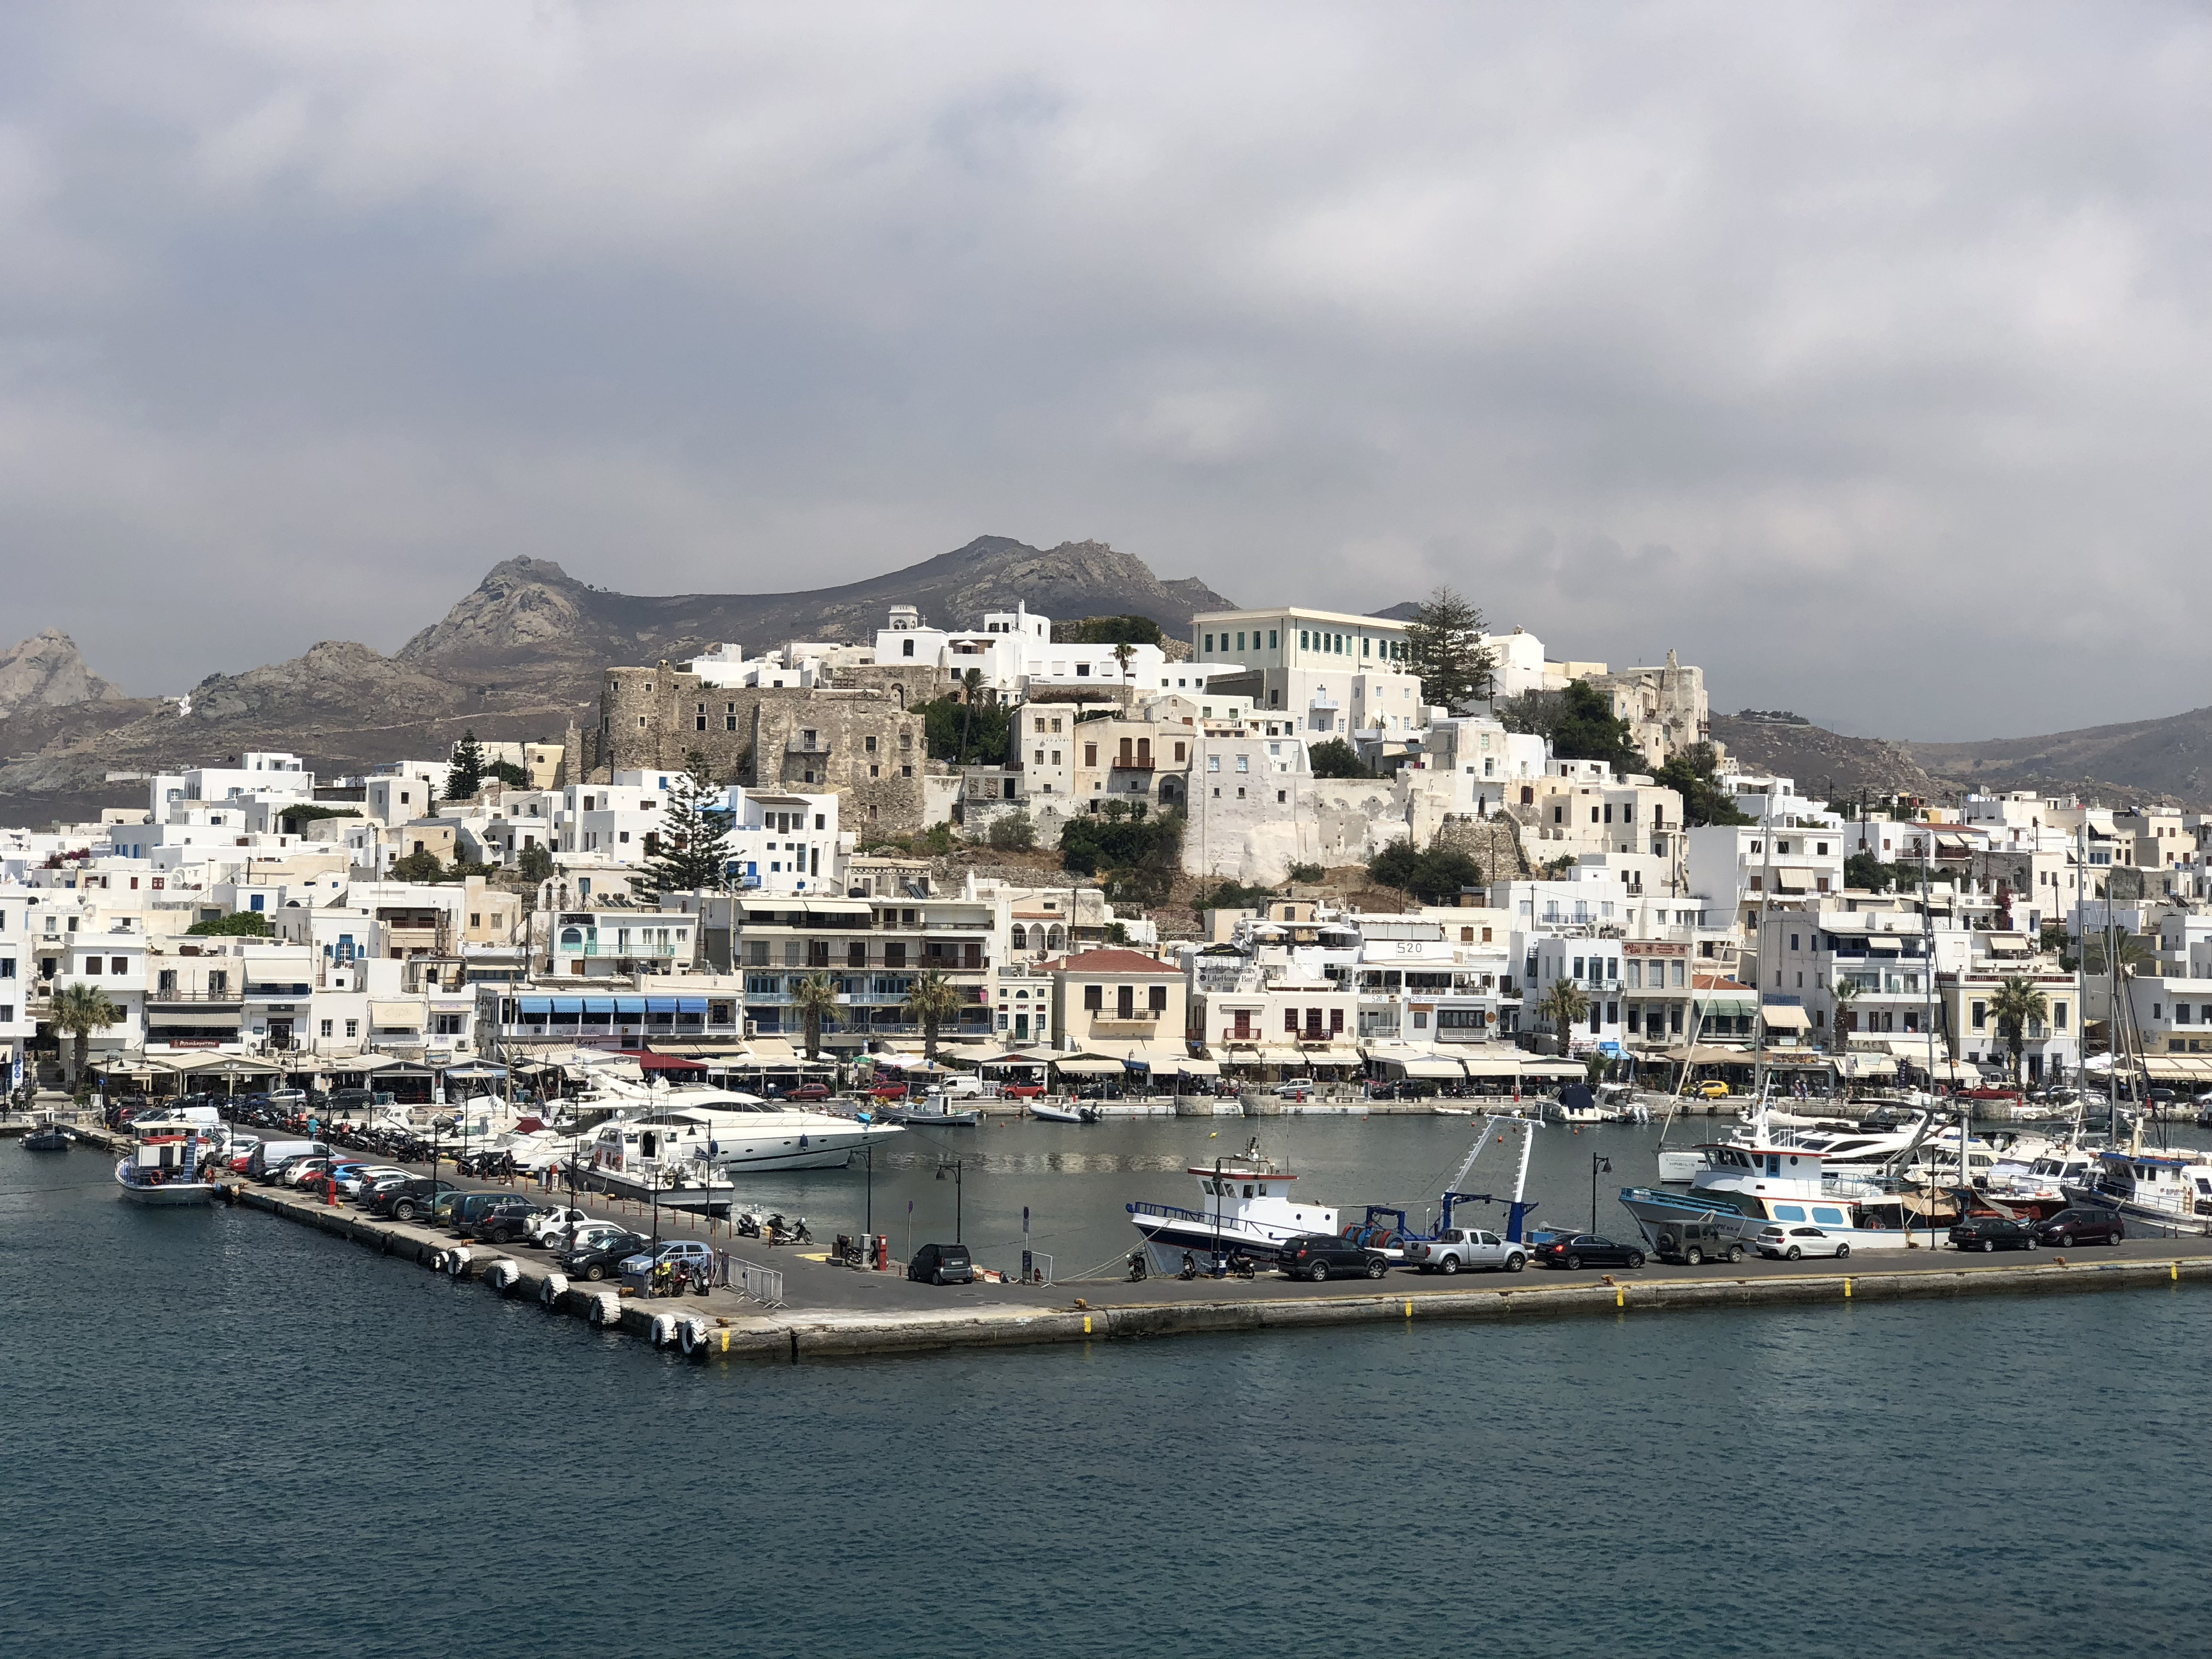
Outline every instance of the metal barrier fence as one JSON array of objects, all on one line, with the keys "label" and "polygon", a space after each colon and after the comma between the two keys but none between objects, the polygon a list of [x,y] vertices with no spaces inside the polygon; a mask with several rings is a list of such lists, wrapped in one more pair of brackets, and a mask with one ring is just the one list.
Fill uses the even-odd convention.
[{"label": "metal barrier fence", "polygon": [[779,1307],[784,1304],[784,1273],[744,1261],[724,1251],[716,1254],[716,1282],[769,1307]]}]

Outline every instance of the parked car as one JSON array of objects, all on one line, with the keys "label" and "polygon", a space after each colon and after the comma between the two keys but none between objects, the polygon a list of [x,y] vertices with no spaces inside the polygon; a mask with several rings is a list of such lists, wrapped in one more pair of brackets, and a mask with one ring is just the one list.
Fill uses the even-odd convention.
[{"label": "parked car", "polygon": [[1645,1255],[1640,1248],[1588,1233],[1553,1236],[1535,1247],[1534,1259],[1543,1266],[1575,1270],[1586,1267],[1614,1266],[1641,1269],[1645,1264]]},{"label": "parked car", "polygon": [[1795,1261],[1808,1256],[1847,1258],[1850,1254],[1850,1244],[1809,1225],[1785,1226],[1778,1223],[1763,1227],[1753,1241],[1759,1254],[1770,1259]]},{"label": "parked car", "polygon": [[1733,1262],[1741,1261],[1746,1251],[1741,1241],[1712,1222],[1695,1219],[1666,1222],[1656,1230],[1652,1250],[1661,1260],[1697,1267],[1708,1259]]},{"label": "parked car", "polygon": [[1296,1102],[1304,1102],[1312,1099],[1314,1086],[1310,1079],[1289,1079],[1275,1085],[1273,1092],[1277,1098]]},{"label": "parked car", "polygon": [[505,1204],[530,1201],[508,1190],[471,1190],[462,1193],[448,1204],[441,1202],[438,1208],[446,1224],[458,1233],[468,1234],[481,1218]]},{"label": "parked car", "polygon": [[1322,1282],[1333,1275],[1381,1278],[1389,1271],[1389,1261],[1381,1249],[1371,1249],[1348,1239],[1322,1233],[1292,1237],[1278,1246],[1276,1265],[1285,1276]]},{"label": "parked car", "polygon": [[549,1206],[508,1194],[502,1201],[472,1211],[469,1231],[477,1241],[496,1246],[506,1246],[527,1235],[532,1219],[547,1211]]},{"label": "parked car", "polygon": [[672,1240],[633,1254],[619,1261],[619,1272],[624,1275],[647,1274],[662,1263],[679,1263],[696,1273],[713,1266],[713,1252],[704,1242],[696,1240]]},{"label": "parked car", "polygon": [[1405,1245],[1405,1261],[1421,1273],[1457,1273],[1463,1268],[1478,1267],[1511,1272],[1521,1272],[1527,1260],[1526,1245],[1508,1242],[1492,1232],[1473,1229],[1447,1229],[1436,1241],[1411,1241]]},{"label": "parked car", "polygon": [[818,1082],[807,1082],[797,1085],[789,1091],[787,1098],[799,1102],[810,1102],[824,1100],[832,1097],[833,1091],[828,1085]]},{"label": "parked car", "polygon": [[618,1229],[609,1234],[600,1235],[588,1243],[580,1243],[561,1257],[561,1269],[566,1275],[594,1282],[603,1280],[629,1258],[651,1248],[649,1237]]},{"label": "parked car", "polygon": [[563,1206],[540,1206],[530,1218],[524,1234],[530,1243],[542,1247],[563,1246],[581,1229],[591,1224],[592,1218],[580,1210]]},{"label": "parked car", "polygon": [[2033,1231],[2039,1243],[2070,1248],[2078,1243],[2098,1243],[2117,1246],[2126,1236],[2124,1222],[2117,1212],[2091,1208],[2078,1209],[2069,1208],[2035,1224]]},{"label": "parked car", "polygon": [[2003,1217],[1969,1215],[1953,1226],[1948,1234],[1951,1243],[1959,1249],[1988,1252],[2001,1249],[2033,1249],[2038,1242],[2034,1228],[2026,1224]]},{"label": "parked car", "polygon": [[1693,1097],[1708,1100],[1730,1098],[1731,1091],[1728,1083],[1717,1080],[1709,1080],[1697,1085],[1690,1092]]},{"label": "parked car", "polygon": [[331,1148],[326,1144],[302,1139],[263,1140],[252,1148],[246,1173],[262,1184],[272,1184],[271,1170],[295,1158],[330,1155]]},{"label": "parked car", "polygon": [[416,1177],[373,1188],[368,1198],[368,1206],[375,1212],[401,1222],[410,1222],[431,1215],[436,1203],[459,1194],[461,1189],[448,1182],[426,1177]]},{"label": "parked car", "polygon": [[874,1100],[886,1102],[904,1100],[908,1093],[908,1085],[902,1082],[879,1082],[868,1089],[867,1093]]},{"label": "parked car", "polygon": [[414,1178],[410,1171],[388,1165],[358,1165],[340,1174],[337,1182],[340,1192],[349,1197],[358,1197],[379,1182],[407,1180]]},{"label": "parked car", "polygon": [[1002,1097],[1015,1099],[1041,1098],[1046,1091],[1042,1084],[1027,1083],[1023,1084],[1010,1084],[1003,1085],[1000,1091]]},{"label": "parked car", "polygon": [[910,1259],[906,1273],[907,1279],[939,1285],[973,1283],[974,1276],[973,1262],[963,1243],[945,1244],[926,1244]]}]

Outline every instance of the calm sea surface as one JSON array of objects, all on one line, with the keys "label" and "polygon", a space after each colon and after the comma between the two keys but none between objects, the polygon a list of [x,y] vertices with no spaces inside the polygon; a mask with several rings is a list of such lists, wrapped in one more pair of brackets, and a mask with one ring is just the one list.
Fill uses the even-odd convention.
[{"label": "calm sea surface", "polygon": [[[2200,1655],[2212,1650],[2212,1433],[2203,1425],[2212,1298],[2199,1291],[1486,1327],[1437,1326],[780,1367],[698,1367],[249,1212],[143,1212],[115,1197],[103,1157],[30,1155],[0,1145],[0,1407],[6,1413],[0,1652],[11,1655]],[[1194,1191],[1179,1165],[1249,1133],[1228,1121],[1058,1131],[1029,1125],[969,1136],[964,1228],[988,1261],[1019,1249],[1021,1206],[1066,1273],[1126,1249],[1121,1202]],[[1376,1121],[1279,1125],[1267,1133],[1328,1200],[1431,1194],[1463,1155],[1471,1125]],[[1536,1185],[1543,1219],[1588,1223],[1589,1154],[1611,1158],[1610,1188],[1650,1179],[1650,1132],[1547,1133]],[[921,1237],[949,1236],[953,1194],[920,1144],[877,1171],[878,1224],[897,1237],[911,1199]],[[858,1172],[760,1192],[834,1231],[859,1225]]]}]

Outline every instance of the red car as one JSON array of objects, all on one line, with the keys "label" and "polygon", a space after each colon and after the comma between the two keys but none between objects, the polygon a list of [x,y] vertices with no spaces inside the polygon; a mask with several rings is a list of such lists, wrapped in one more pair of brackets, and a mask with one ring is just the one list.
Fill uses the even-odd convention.
[{"label": "red car", "polygon": [[1010,1084],[1003,1086],[1000,1091],[1002,1096],[1008,1098],[1023,1099],[1042,1097],[1045,1092],[1043,1085],[1036,1084]]},{"label": "red car", "polygon": [[787,1098],[796,1101],[818,1101],[830,1098],[833,1091],[826,1085],[817,1081],[799,1085],[789,1091]]},{"label": "red car", "polygon": [[868,1091],[872,1098],[881,1101],[902,1100],[907,1097],[908,1091],[908,1085],[902,1083],[886,1083],[876,1084]]}]

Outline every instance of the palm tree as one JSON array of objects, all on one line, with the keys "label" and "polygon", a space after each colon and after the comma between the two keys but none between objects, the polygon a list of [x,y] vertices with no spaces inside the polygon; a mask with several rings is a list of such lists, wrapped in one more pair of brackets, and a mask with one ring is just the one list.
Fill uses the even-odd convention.
[{"label": "palm tree", "polygon": [[810,1060],[818,1055],[824,1021],[836,1013],[839,993],[837,982],[827,974],[816,971],[797,981],[791,990],[793,1001],[804,1018],[805,1049]]},{"label": "palm tree", "polygon": [[2031,1021],[2039,1023],[2049,1017],[2048,1000],[2033,980],[2020,975],[2004,978],[1990,999],[1990,1011],[2011,1053],[2013,1081],[2018,1086],[2027,1027]]},{"label": "palm tree", "polygon": [[57,1032],[73,1036],[70,1079],[73,1085],[86,1066],[90,1032],[118,1024],[124,1018],[123,1012],[102,989],[78,982],[63,988],[53,995],[51,1023]]},{"label": "palm tree", "polygon": [[1133,688],[1129,677],[1129,666],[1133,656],[1133,646],[1126,640],[1115,644],[1112,653],[1121,672],[1121,699],[1123,713],[1126,717],[1131,705]]},{"label": "palm tree", "polygon": [[1572,1029],[1589,1012],[1589,1000],[1577,981],[1564,978],[1556,981],[1540,1000],[1538,1009],[1540,1018],[1548,1022],[1559,1035],[1562,1054],[1566,1051]]},{"label": "palm tree", "polygon": [[939,1026],[956,1017],[966,1000],[964,991],[936,969],[931,969],[914,978],[903,1005],[903,1012],[924,1027],[925,1061],[934,1064]]},{"label": "palm tree", "polygon": [[974,708],[979,694],[983,675],[979,668],[970,667],[965,671],[963,678],[964,691],[964,711],[959,752],[959,763],[966,764]]},{"label": "palm tree", "polygon": [[1849,1029],[1846,1021],[1854,1003],[1864,992],[1866,988],[1856,979],[1840,979],[1832,988],[1832,994],[1836,1005],[1836,1015],[1832,1038],[1832,1048],[1838,1053],[1847,1047],[1846,1033]]}]

